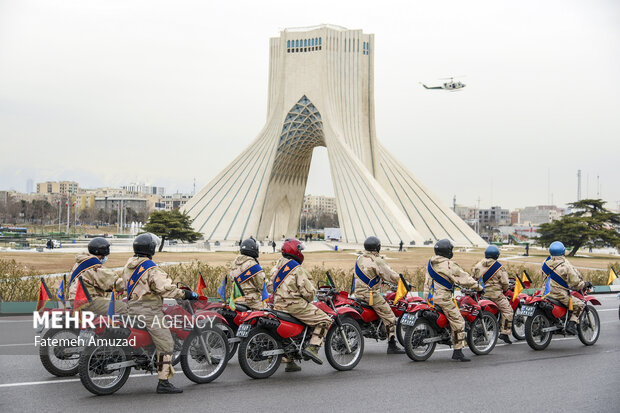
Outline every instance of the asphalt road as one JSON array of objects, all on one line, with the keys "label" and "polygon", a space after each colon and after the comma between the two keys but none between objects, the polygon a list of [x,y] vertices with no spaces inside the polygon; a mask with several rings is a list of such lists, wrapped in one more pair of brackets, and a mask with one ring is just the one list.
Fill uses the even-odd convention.
[{"label": "asphalt road", "polygon": [[30,317],[0,317],[0,412],[57,411],[172,411],[176,410],[225,411],[233,412],[282,410],[305,411],[376,411],[380,410],[460,412],[535,411],[575,411],[620,412],[620,321],[618,317],[618,300],[615,295],[597,295],[603,304],[598,309],[602,325],[601,337],[594,346],[586,347],[575,337],[557,337],[545,351],[532,351],[524,341],[511,345],[500,345],[488,356],[473,356],[470,364],[450,361],[451,350],[443,346],[426,362],[414,363],[405,355],[385,355],[386,344],[367,340],[363,359],[352,372],[337,372],[326,362],[322,367],[306,361],[302,366],[303,372],[286,374],[282,369],[267,380],[251,380],[241,371],[235,356],[221,377],[209,384],[197,385],[185,378],[179,368],[172,382],[185,390],[181,395],[155,395],[156,376],[134,374],[120,391],[111,396],[95,397],[83,388],[78,378],[55,378],[44,370],[36,354]]}]

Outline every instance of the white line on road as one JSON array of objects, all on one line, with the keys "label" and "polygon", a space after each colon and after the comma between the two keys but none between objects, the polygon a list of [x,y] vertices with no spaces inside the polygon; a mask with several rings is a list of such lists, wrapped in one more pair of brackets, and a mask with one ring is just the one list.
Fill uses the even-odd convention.
[{"label": "white line on road", "polygon": [[[62,379],[60,380],[53,380],[33,382],[8,383],[4,384],[0,384],[0,388],[12,387],[25,386],[33,386],[47,384],[65,383],[70,382],[79,382],[81,379]],[[155,377],[149,374],[134,374],[129,376],[130,378],[141,377]]]},{"label": "white line on road", "polygon": [[27,322],[32,323],[32,319],[28,319],[30,320],[0,320],[0,324],[5,323],[22,323]]},{"label": "white line on road", "polygon": [[0,347],[20,346],[30,345],[34,345],[34,343],[32,342],[30,343],[25,343],[7,344],[0,344]]},{"label": "white line on road", "polygon": [[615,309],[597,309],[597,312],[601,312],[614,311],[618,311],[618,310],[614,308]]}]

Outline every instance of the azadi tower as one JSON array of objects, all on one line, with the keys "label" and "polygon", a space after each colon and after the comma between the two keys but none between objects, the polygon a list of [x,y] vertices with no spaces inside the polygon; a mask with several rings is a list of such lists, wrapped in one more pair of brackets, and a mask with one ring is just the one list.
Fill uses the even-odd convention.
[{"label": "azadi tower", "polygon": [[484,241],[450,209],[435,196],[399,161],[377,140],[374,115],[374,35],[330,25],[283,30],[279,37],[270,39],[270,56],[267,122],[254,141],[235,159],[185,205],[184,210],[194,219],[193,228],[211,240],[237,240],[248,237],[277,239],[296,236],[313,150],[317,146],[327,147],[343,242],[362,243],[367,236],[377,235],[384,244],[411,243],[421,245],[425,240],[451,239],[458,245],[485,245]]}]

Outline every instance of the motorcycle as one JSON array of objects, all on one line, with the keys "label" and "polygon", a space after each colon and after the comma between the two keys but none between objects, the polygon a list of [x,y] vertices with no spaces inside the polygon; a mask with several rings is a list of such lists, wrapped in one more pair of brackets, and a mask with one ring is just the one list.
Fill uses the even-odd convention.
[{"label": "motorcycle", "polygon": [[[394,302],[396,295],[396,286],[390,285],[390,290],[384,294],[384,298],[385,298],[396,317],[396,324],[395,329],[398,342],[404,347],[404,342],[405,328],[402,324],[402,319],[409,305],[415,302],[424,302],[424,298],[417,296],[408,294],[395,303]],[[405,283],[408,293],[411,289],[409,284]]]},{"label": "motorcycle", "polygon": [[[240,365],[243,371],[250,377],[257,379],[270,377],[278,368],[283,357],[292,360],[307,360],[303,353],[309,342],[313,328],[309,327],[288,313],[271,309],[259,311],[254,311],[249,314],[239,328],[236,335],[242,339],[239,346],[238,355]],[[363,354],[364,342],[361,330],[357,321],[359,315],[354,309],[346,307],[336,307],[334,301],[341,294],[331,287],[321,287],[317,294],[317,302],[312,303],[328,314],[334,321],[326,335],[324,344],[326,357],[330,365],[336,370],[345,371],[353,369],[359,362]]]},{"label": "motorcycle", "polygon": [[[94,345],[87,346],[80,356],[78,369],[81,381],[85,388],[95,395],[112,394],[121,388],[129,377],[131,368],[152,373],[157,371],[156,349],[151,337],[146,329],[121,322],[119,326],[110,325],[104,317],[95,318],[95,327],[94,331],[80,333],[80,337],[90,343],[90,337],[96,338]],[[167,315],[188,317],[192,321],[191,326],[174,324],[170,329],[172,336],[184,341],[180,356],[181,367],[185,375],[195,383],[208,383],[220,376],[227,365],[229,347],[226,335],[216,324],[226,322],[218,313],[204,311],[195,312],[191,303],[178,299],[178,307],[167,308]],[[119,338],[121,342],[127,340],[124,345],[114,345],[110,343],[118,343]]]},{"label": "motorcycle", "polygon": [[[526,317],[525,326],[525,335],[528,345],[535,350],[543,350],[551,343],[553,333],[566,335],[566,327],[570,318],[570,310],[556,299],[538,295],[531,298],[528,304],[521,307],[521,314]],[[578,329],[578,337],[584,345],[591,346],[597,341],[600,335],[600,320],[594,305],[601,305],[600,301],[593,297],[588,295],[586,289],[579,291],[570,291],[572,296],[585,302],[585,307],[579,318]]]},{"label": "motorcycle", "polygon": [[[432,307],[426,302],[421,303],[417,302],[411,304],[402,320],[402,324],[406,327],[406,333],[404,338],[406,354],[414,361],[426,361],[433,353],[437,344],[452,345],[450,325],[447,318],[439,306]],[[489,300],[481,300],[479,294],[471,290],[461,289],[464,295],[456,299],[458,306],[465,321],[466,339],[468,345],[472,352],[478,355],[485,355],[490,353],[495,347],[499,333],[499,328],[495,314],[499,311],[496,305]]]},{"label": "motorcycle", "polygon": [[525,340],[525,322],[526,318],[521,313],[521,309],[522,305],[529,303],[533,296],[521,292],[513,302],[514,294],[514,282],[511,278],[510,287],[504,294],[508,300],[513,310],[512,334],[515,339],[520,340]]}]

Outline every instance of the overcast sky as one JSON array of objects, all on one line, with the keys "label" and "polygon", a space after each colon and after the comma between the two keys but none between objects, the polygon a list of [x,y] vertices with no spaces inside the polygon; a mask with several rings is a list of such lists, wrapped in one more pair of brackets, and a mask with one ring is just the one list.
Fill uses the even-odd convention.
[{"label": "overcast sky", "polygon": [[[102,1],[0,0],[0,189],[26,190],[26,181],[73,179],[83,187],[116,186],[135,181],[148,182],[175,191],[192,192],[194,177],[199,190],[255,138],[265,122],[267,98],[268,41],[284,28],[330,23],[375,34],[375,100],[377,138],[447,204],[455,194],[459,204],[499,205],[512,208],[553,202],[561,205],[576,199],[577,169],[583,172],[582,196],[596,197],[600,175],[600,195],[616,209],[620,198],[620,2],[615,0],[551,1],[302,1],[108,0]],[[316,149],[306,193],[333,194],[325,148]],[[459,92],[424,90],[417,82],[439,83],[438,78],[459,74],[468,87]]]}]

